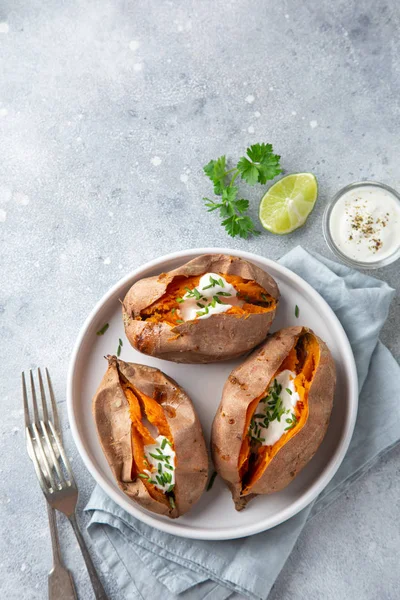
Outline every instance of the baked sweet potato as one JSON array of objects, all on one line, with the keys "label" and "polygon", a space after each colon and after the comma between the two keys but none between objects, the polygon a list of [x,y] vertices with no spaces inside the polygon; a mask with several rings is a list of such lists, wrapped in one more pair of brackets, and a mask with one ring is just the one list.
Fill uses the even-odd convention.
[{"label": "baked sweet potato", "polygon": [[286,487],[312,458],[324,438],[328,425],[332,408],[336,379],[335,365],[327,345],[307,327],[289,327],[272,335],[238,367],[233,370],[225,384],[221,402],[213,422],[212,433],[212,452],[215,468],[230,488],[237,510],[241,510],[251,498],[259,494],[270,494],[281,490]]},{"label": "baked sweet potato", "polygon": [[147,510],[174,518],[186,513],[200,497],[206,484],[208,471],[208,456],[200,423],[190,399],[177,383],[156,368],[122,361],[113,356],[109,356],[107,370],[93,400],[93,412],[101,445],[119,486],[128,496]]},{"label": "baked sweet potato", "polygon": [[133,347],[143,353],[167,360],[184,363],[207,363],[230,359],[242,355],[255,347],[266,338],[275,314],[279,297],[279,291],[276,283],[270,275],[258,267],[238,257],[215,254],[200,256],[172,271],[137,281],[128,292],[123,303],[123,316],[126,335]]}]

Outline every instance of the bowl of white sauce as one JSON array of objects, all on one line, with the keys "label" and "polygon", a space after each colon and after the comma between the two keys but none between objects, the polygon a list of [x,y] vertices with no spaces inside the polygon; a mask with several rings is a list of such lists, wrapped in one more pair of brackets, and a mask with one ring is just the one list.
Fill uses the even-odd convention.
[{"label": "bowl of white sauce", "polygon": [[323,229],[326,242],[334,254],[347,264],[358,268],[373,269],[388,265],[400,257],[400,196],[395,190],[384,184],[369,181],[350,184],[339,191],[325,210],[323,218]]}]

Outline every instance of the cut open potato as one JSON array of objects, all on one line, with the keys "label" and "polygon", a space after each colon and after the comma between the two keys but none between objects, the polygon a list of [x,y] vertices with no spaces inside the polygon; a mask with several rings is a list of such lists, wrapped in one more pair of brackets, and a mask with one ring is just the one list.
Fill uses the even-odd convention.
[{"label": "cut open potato", "polygon": [[212,450],[215,467],[230,488],[237,510],[242,509],[250,499],[259,494],[268,494],[279,491],[286,487],[309,461],[316,452],[326,433],[332,408],[336,377],[334,361],[326,344],[309,329],[304,327],[290,327],[274,334],[240,366],[233,370],[225,385],[221,402],[214,420],[212,434]]},{"label": "cut open potato", "polygon": [[128,496],[147,510],[174,518],[186,513],[200,497],[206,484],[208,471],[208,456],[200,423],[190,399],[177,383],[155,368],[125,362],[110,355],[108,369],[93,400],[93,412],[101,445],[119,486]]},{"label": "cut open potato", "polygon": [[252,349],[265,339],[274,318],[279,298],[279,290],[273,278],[260,268],[238,257],[216,254],[200,256],[170,272],[140,280],[131,287],[123,302],[123,315],[126,335],[132,346],[141,352],[167,360],[186,363],[209,363],[234,358]]}]

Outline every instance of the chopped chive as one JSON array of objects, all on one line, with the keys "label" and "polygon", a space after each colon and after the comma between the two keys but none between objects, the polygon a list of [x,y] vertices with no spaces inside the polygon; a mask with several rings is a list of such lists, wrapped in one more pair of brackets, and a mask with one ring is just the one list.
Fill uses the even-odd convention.
[{"label": "chopped chive", "polygon": [[149,479],[149,475],[141,473],[139,473],[138,476],[139,477],[143,479],[147,479],[147,480]]},{"label": "chopped chive", "polygon": [[199,302],[196,303],[198,307],[203,308],[204,308],[204,304],[203,304]]},{"label": "chopped chive", "polygon": [[122,346],[123,344],[122,345],[122,341],[123,340],[119,339],[119,344],[117,350],[117,357],[119,357],[121,353]]},{"label": "chopped chive", "polygon": [[292,391],[288,388],[286,388],[286,392],[290,395],[292,395]]},{"label": "chopped chive", "polygon": [[227,292],[226,292],[221,291],[217,292],[218,297],[219,296],[229,297],[233,294],[231,294]]},{"label": "chopped chive", "polygon": [[162,485],[163,485],[163,483],[162,478],[158,475],[156,475],[156,478],[159,484]]},{"label": "chopped chive", "polygon": [[163,460],[164,458],[162,455],[160,458],[160,455],[152,454],[154,453],[149,453],[151,457],[152,457],[158,460]]},{"label": "chopped chive", "polygon": [[164,465],[165,467],[166,468],[172,471],[174,470],[174,467],[168,464]]},{"label": "chopped chive", "polygon": [[109,324],[107,323],[105,324],[104,324],[102,328],[95,333],[99,336],[104,335],[104,334],[107,330],[109,328]]},{"label": "chopped chive", "polygon": [[214,471],[211,476],[208,483],[206,490],[206,491],[210,491],[214,483],[215,479],[217,475],[217,473],[218,472]]},{"label": "chopped chive", "polygon": [[176,322],[176,323],[181,324],[185,322],[181,319],[177,319]]},{"label": "chopped chive", "polygon": [[297,319],[299,316],[299,308],[297,304],[295,307],[295,315]]},{"label": "chopped chive", "polygon": [[171,508],[174,509],[175,507],[175,502],[172,496],[170,496],[168,497]]},{"label": "chopped chive", "polygon": [[171,309],[171,314],[175,314],[176,310],[175,306],[174,308]]},{"label": "chopped chive", "polygon": [[173,484],[171,485],[170,485],[167,491],[169,493],[174,489],[175,485]]},{"label": "chopped chive", "polygon": [[179,297],[177,297],[176,300],[178,303],[182,303],[184,302],[183,298]]},{"label": "chopped chive", "polygon": [[165,447],[167,442],[167,438],[164,438],[161,444],[161,450],[164,450]]},{"label": "chopped chive", "polygon": [[153,480],[149,480],[149,484],[150,483],[154,485],[158,484],[157,483],[157,481]]},{"label": "chopped chive", "polygon": [[267,297],[264,293],[261,293],[261,296],[262,300],[266,301],[264,302],[269,302],[268,298]]}]

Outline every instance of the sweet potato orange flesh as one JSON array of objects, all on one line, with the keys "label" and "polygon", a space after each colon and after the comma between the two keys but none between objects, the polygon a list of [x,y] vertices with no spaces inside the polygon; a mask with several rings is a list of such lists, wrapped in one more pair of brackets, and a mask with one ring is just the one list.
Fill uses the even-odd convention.
[{"label": "sweet potato orange flesh", "polygon": [[281,436],[279,440],[272,446],[252,445],[247,433],[249,429],[250,422],[259,402],[265,393],[255,400],[249,405],[246,417],[245,436],[240,453],[238,466],[243,485],[242,494],[251,493],[251,487],[258,481],[273,458],[282,447],[304,427],[308,417],[308,392],[313,380],[314,374],[319,362],[320,352],[318,341],[314,335],[307,333],[299,337],[296,343],[275,374],[274,378],[281,372],[287,369],[297,373],[294,382],[295,388],[300,398],[296,405],[294,412],[297,419],[296,425]]},{"label": "sweet potato orange flesh", "polygon": [[[132,422],[131,433],[133,459],[132,472],[132,478],[136,477],[140,473],[144,473],[145,469],[150,470],[150,466],[146,460],[144,446],[156,443],[154,438],[143,422],[143,418],[147,418],[150,423],[158,429],[158,434],[166,437],[173,445],[173,441],[168,423],[163,412],[163,410],[159,403],[132,386],[127,380],[121,378],[121,385],[129,404],[130,416]],[[169,502],[163,491],[157,488],[145,479],[142,480],[149,493],[155,500],[168,504]]]},{"label": "sweet potato orange flesh", "polygon": [[[167,322],[173,325],[179,324],[179,314],[176,313],[180,306],[176,298],[182,298],[189,289],[193,289],[197,287],[201,276],[185,277],[180,276],[175,278],[168,286],[164,295],[158,300],[141,312],[140,319],[152,322]],[[266,292],[266,290],[256,282],[245,280],[238,275],[219,274],[229,283],[234,286],[238,293],[238,297],[245,302],[241,307],[235,306],[228,310],[226,314],[234,314],[241,317],[251,313],[263,313],[273,311],[276,307],[276,300]]]}]

